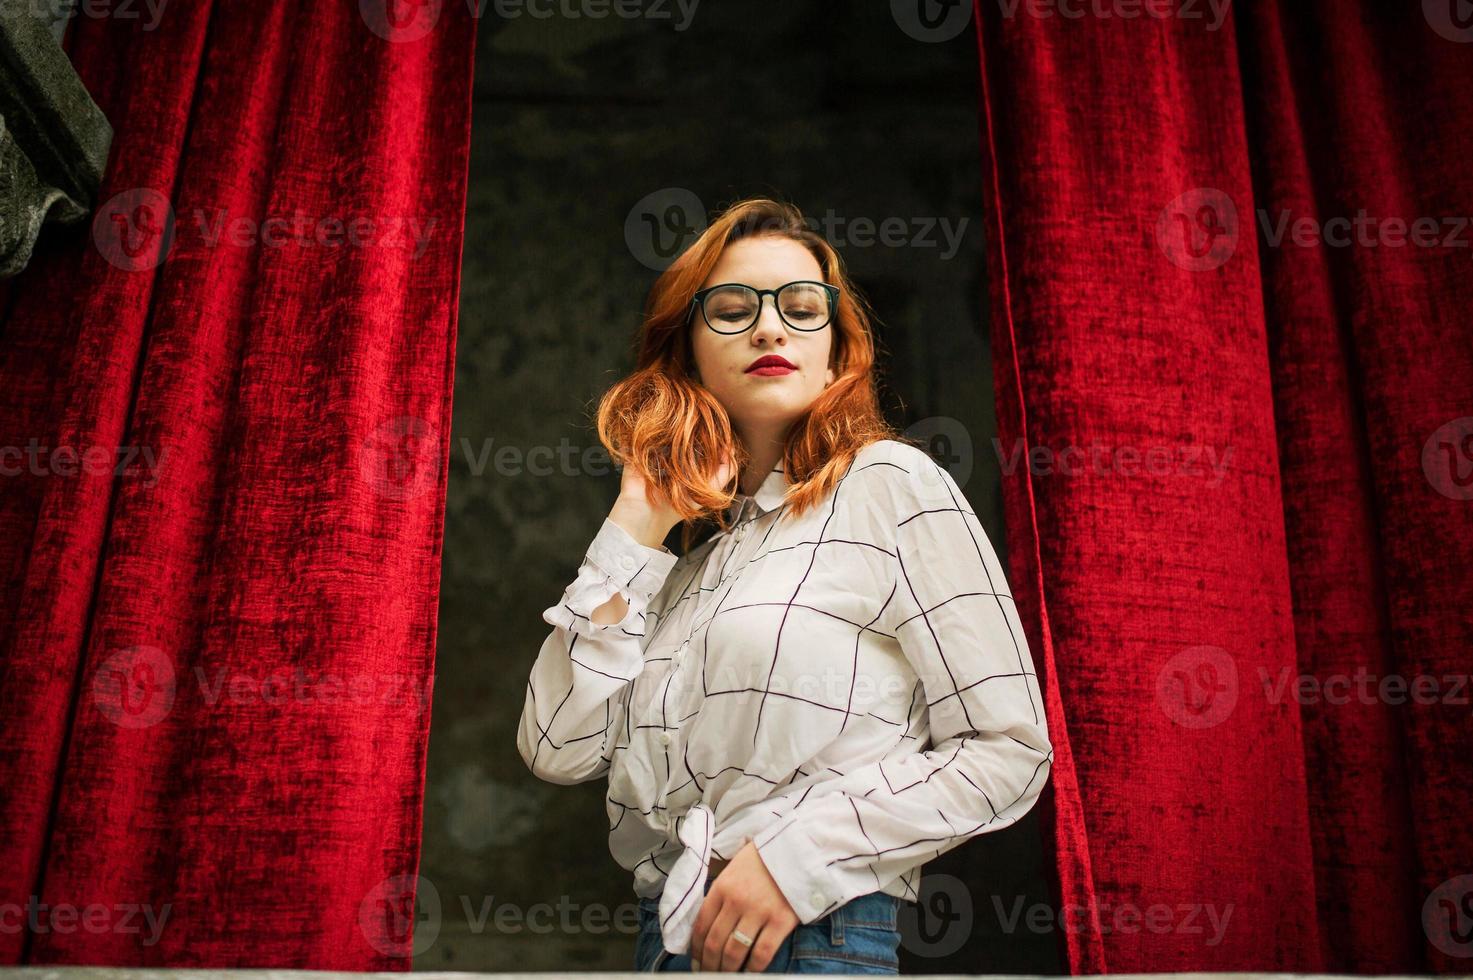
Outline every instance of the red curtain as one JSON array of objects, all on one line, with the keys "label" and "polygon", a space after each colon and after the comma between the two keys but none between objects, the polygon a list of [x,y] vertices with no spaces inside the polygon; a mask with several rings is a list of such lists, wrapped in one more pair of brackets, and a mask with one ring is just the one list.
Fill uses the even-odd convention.
[{"label": "red curtain", "polygon": [[408,970],[434,654],[470,112],[473,24],[467,5],[261,1],[167,5],[155,22],[146,5],[86,6],[69,29],[68,53],[117,132],[95,224],[73,236],[53,235],[0,304],[0,584],[0,907],[26,910],[0,930],[0,963]]},{"label": "red curtain", "polygon": [[1217,27],[1208,2],[1030,4],[977,3],[1000,438],[1012,574],[1048,676],[1057,759],[1044,816],[1059,859],[1059,901],[1085,910],[1060,931],[1070,972],[1225,971],[1466,972],[1473,944],[1473,831],[1466,817],[1473,777],[1473,729],[1466,685],[1473,648],[1473,109],[1473,29],[1454,0],[1386,4],[1363,0],[1261,0],[1236,3]]}]

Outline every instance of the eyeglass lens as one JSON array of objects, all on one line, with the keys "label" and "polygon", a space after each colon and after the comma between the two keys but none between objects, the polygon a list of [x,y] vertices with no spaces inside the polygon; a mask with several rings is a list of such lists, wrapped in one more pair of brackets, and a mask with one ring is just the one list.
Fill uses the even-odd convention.
[{"label": "eyeglass lens", "polygon": [[[737,284],[730,284],[714,288],[704,299],[705,316],[711,327],[719,332],[739,332],[751,326],[759,316],[761,297],[753,288]],[[829,299],[827,291],[815,283],[797,282],[785,285],[777,294],[777,306],[781,316],[789,326],[802,330],[812,330],[822,328],[829,320]]]}]

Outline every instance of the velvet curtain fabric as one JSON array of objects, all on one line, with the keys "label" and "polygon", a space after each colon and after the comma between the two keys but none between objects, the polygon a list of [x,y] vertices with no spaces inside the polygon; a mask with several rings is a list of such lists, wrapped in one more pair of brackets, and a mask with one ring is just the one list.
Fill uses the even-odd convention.
[{"label": "velvet curtain fabric", "polygon": [[408,970],[434,655],[468,145],[474,24],[467,5],[261,1],[153,5],[84,5],[66,38],[72,61],[117,132],[95,222],[73,236],[45,236],[30,269],[4,288],[0,314],[0,798],[0,903],[37,924],[0,930],[0,963]]},{"label": "velvet curtain fabric", "polygon": [[1467,684],[1473,639],[1473,170],[1473,79],[1473,28],[1453,2],[1383,4],[1364,0],[1259,0],[1237,3],[1215,28],[1210,4],[979,4],[974,8],[982,59],[982,120],[1004,490],[1013,580],[1047,678],[1056,763],[1043,814],[1058,858],[1060,902],[1081,909],[1059,933],[1071,972],[1226,971],[1467,972],[1473,835],[1467,816],[1473,750]]}]

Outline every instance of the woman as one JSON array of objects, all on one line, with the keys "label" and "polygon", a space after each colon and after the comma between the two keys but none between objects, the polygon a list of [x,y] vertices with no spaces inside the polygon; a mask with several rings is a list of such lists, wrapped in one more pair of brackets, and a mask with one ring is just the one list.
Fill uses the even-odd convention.
[{"label": "woman", "polygon": [[[598,435],[623,468],[620,493],[562,599],[542,614],[552,628],[532,669],[517,741],[530,770],[545,781],[569,785],[607,774],[611,851],[634,874],[641,915],[637,970],[898,973],[898,901],[916,901],[921,864],[967,839],[1012,824],[1033,805],[1050,771],[1051,749],[1029,650],[1000,565],[982,528],[949,474],[885,424],[877,407],[869,318],[834,249],[790,205],[754,198],[731,206],[655,283],[647,303],[636,372],[606,393],[598,409]],[[682,522],[683,557],[662,546],[668,532]],[[692,549],[694,530],[713,521],[715,535]]]}]

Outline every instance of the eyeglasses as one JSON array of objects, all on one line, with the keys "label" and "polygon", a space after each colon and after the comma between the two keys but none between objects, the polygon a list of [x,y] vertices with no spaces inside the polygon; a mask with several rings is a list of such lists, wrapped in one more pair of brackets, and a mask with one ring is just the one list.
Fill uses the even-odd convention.
[{"label": "eyeglasses", "polygon": [[719,334],[729,335],[742,333],[751,328],[759,319],[764,295],[772,295],[780,317],[788,327],[801,331],[816,331],[830,324],[840,291],[837,286],[816,281],[795,281],[775,289],[762,290],[740,283],[721,284],[696,292],[692,298],[691,317],[698,306],[708,327]]}]

